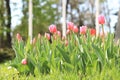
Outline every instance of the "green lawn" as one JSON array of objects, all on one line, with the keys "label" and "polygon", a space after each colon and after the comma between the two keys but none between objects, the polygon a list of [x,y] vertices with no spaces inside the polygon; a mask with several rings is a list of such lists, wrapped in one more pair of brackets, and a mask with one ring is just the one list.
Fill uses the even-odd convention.
[{"label": "green lawn", "polygon": [[8,65],[12,62],[10,61],[9,61],[1,64],[0,65],[0,80],[120,80],[120,75],[119,77],[120,73],[119,70],[118,70],[115,68],[114,67],[110,69],[104,68],[101,73],[99,73],[94,70],[91,70],[94,72],[88,72],[84,75],[76,74],[69,72],[71,73],[66,72],[62,73],[57,71],[55,73],[47,74],[46,75],[42,74],[41,75],[36,72],[35,73],[36,76],[35,77],[31,75],[28,76],[24,75],[19,75],[18,71]]}]

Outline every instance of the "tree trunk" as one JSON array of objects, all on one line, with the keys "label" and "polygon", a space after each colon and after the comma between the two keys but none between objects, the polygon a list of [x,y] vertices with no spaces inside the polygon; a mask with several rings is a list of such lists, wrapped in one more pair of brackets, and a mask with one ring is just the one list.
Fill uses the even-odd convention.
[{"label": "tree trunk", "polygon": [[0,20],[1,18],[0,25],[0,48],[3,48],[4,46],[4,38],[3,31],[5,22],[4,15],[3,17],[5,9],[4,8],[4,0],[1,0],[0,4],[1,2],[0,7]]},{"label": "tree trunk", "polygon": [[120,40],[120,9],[118,15],[118,20],[115,33],[115,40],[116,42],[119,38]]},{"label": "tree trunk", "polygon": [[8,21],[6,26],[8,31],[7,32],[7,36],[6,45],[7,47],[11,47],[11,37],[10,33],[11,29],[11,11],[10,4],[10,0],[6,0],[6,4],[7,14],[7,18],[8,16],[7,21]]},{"label": "tree trunk", "polygon": [[99,11],[99,0],[96,0],[96,6],[95,4],[96,8],[96,14],[95,12],[96,16],[96,34],[98,37],[99,33],[99,25],[98,21]]},{"label": "tree trunk", "polygon": [[28,31],[28,36],[30,39],[31,40],[32,40],[33,30],[32,17],[33,16],[32,11],[32,0],[29,0],[29,18]]},{"label": "tree trunk", "polygon": [[66,37],[66,6],[67,0],[62,0],[62,15],[63,19],[62,24],[62,35]]}]

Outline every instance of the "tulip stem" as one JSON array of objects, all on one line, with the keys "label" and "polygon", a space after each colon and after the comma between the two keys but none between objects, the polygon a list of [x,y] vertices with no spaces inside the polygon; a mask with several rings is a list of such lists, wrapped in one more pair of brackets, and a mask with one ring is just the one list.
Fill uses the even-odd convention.
[{"label": "tulip stem", "polygon": [[104,41],[104,35],[105,37],[104,27],[102,23],[102,31],[103,35],[102,39],[103,37],[103,43]]},{"label": "tulip stem", "polygon": [[103,36],[104,38],[105,33],[104,32],[104,28],[102,24],[102,28]]}]

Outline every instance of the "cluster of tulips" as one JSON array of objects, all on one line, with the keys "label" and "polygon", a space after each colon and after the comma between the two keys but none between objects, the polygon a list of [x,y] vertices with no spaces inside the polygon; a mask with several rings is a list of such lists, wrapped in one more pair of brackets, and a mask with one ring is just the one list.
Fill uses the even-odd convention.
[{"label": "cluster of tulips", "polygon": [[[78,72],[81,71],[84,73],[86,72],[87,67],[91,69],[91,66],[94,66],[95,63],[97,63],[96,66],[98,66],[100,71],[101,71],[101,67],[105,64],[105,62],[110,60],[115,56],[110,56],[114,54],[112,53],[116,53],[116,50],[112,49],[114,47],[113,42],[113,37],[108,34],[103,45],[103,41],[100,36],[96,37],[96,30],[92,28],[87,28],[87,26],[82,26],[79,28],[72,23],[73,22],[68,22],[67,24],[67,28],[66,37],[62,36],[61,38],[61,32],[58,30],[57,29],[56,25],[50,25],[49,28],[50,33],[45,33],[45,36],[40,36],[42,35],[38,34],[38,37],[33,39],[31,42],[29,38],[26,44],[22,39],[21,35],[18,33],[16,36],[17,40],[15,42],[13,46],[13,48],[16,54],[16,57],[12,65],[14,67],[20,72],[27,72],[34,73],[34,69],[36,69],[37,67],[38,72],[46,73],[55,71],[56,70],[65,71],[63,70],[74,71]],[[103,15],[100,15],[98,18],[99,24],[103,26],[105,23],[105,19]],[[104,30],[103,28],[102,31],[102,37],[105,35]],[[52,37],[51,35],[52,33]]]},{"label": "cluster of tulips", "polygon": [[[46,33],[45,32],[45,36],[49,41],[51,38],[50,32],[51,33],[53,34],[54,39],[58,38],[56,37],[61,37],[61,32],[57,30],[57,29],[56,25],[53,25],[53,24],[49,26],[49,29],[50,33]],[[78,34],[79,30],[77,26],[73,25],[75,24],[71,22],[68,22],[67,26],[67,30],[66,34],[68,35],[72,33],[70,32],[76,33],[74,34]],[[87,31],[87,26],[81,26],[80,29],[80,33],[81,35],[85,35]],[[90,33],[91,36],[95,36],[96,34],[96,30],[94,28],[90,28],[92,29],[89,29]],[[22,39],[22,38],[20,34],[18,33],[16,36],[16,37],[19,43]],[[23,59],[21,63],[24,65],[27,64],[27,60],[25,59]],[[36,40],[36,38],[34,38],[32,42],[31,41],[31,45],[33,41],[33,44],[35,44]],[[68,45],[68,41],[66,38],[65,42],[66,47]],[[63,41],[65,39],[64,35],[62,38]],[[41,36],[39,33],[38,35],[39,39]]]}]

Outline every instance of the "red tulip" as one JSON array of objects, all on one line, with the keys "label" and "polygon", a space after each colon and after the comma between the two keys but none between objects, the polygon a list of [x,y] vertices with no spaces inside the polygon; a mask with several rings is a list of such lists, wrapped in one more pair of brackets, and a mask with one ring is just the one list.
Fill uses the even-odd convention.
[{"label": "red tulip", "polygon": [[49,31],[52,33],[56,33],[57,31],[56,25],[50,25],[49,27]]},{"label": "red tulip", "polygon": [[68,22],[67,25],[67,29],[69,30],[73,30],[74,26],[74,23],[70,22]]},{"label": "red tulip", "polygon": [[87,26],[84,26],[80,27],[80,34],[86,34],[87,28]]},{"label": "red tulip", "polygon": [[90,35],[94,36],[95,34],[96,36],[96,30],[92,28],[91,30],[90,28]]},{"label": "red tulip", "polygon": [[99,15],[98,20],[99,24],[104,24],[105,22],[105,17],[103,15]]},{"label": "red tulip", "polygon": [[78,28],[79,27],[75,26],[74,25],[73,32],[78,33]]},{"label": "red tulip", "polygon": [[22,59],[21,63],[24,65],[28,64],[27,63],[27,59]]},{"label": "red tulip", "polygon": [[16,37],[19,43],[21,41],[22,39],[22,38],[20,34],[18,33],[17,33]]},{"label": "red tulip", "polygon": [[49,33],[45,33],[45,39],[46,37],[49,41],[50,39],[50,34]]}]

